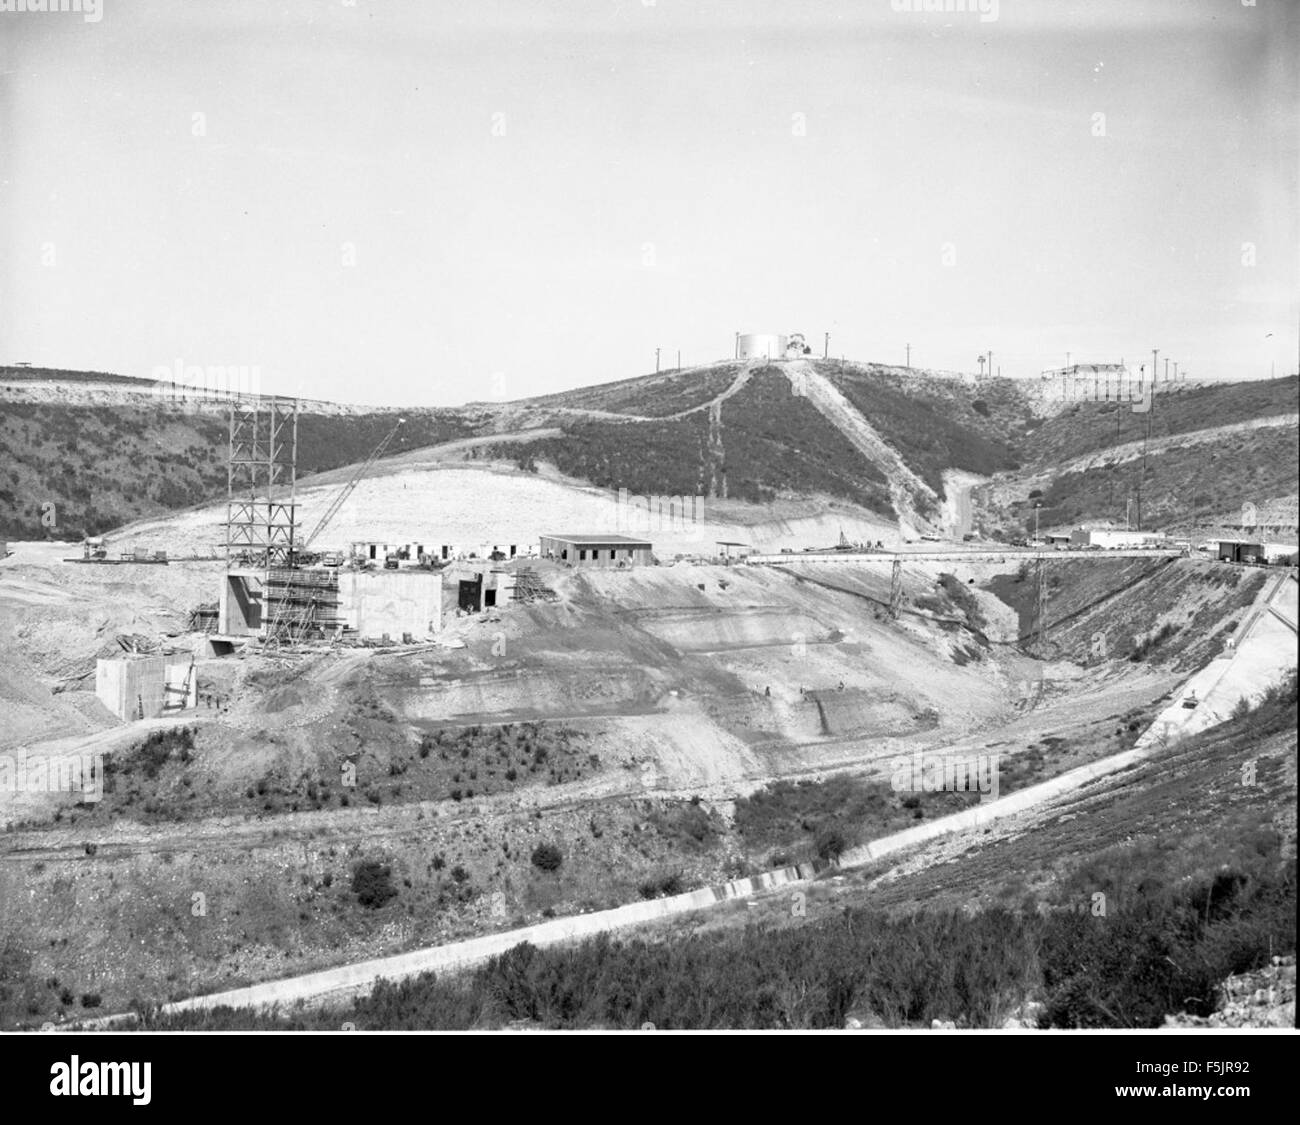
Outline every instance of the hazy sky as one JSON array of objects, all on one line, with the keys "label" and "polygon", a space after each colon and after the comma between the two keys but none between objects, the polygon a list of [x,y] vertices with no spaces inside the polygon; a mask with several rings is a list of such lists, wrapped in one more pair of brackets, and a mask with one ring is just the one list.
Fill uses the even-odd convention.
[{"label": "hazy sky", "polygon": [[903,0],[541,0],[438,2],[407,0],[103,0],[101,13],[0,11],[0,359],[152,377],[158,365],[258,365],[266,390],[381,404],[437,405],[536,394],[649,372],[659,345],[665,366],[729,357],[735,331],[804,332],[819,353],[827,330],[833,355],[900,363],[966,369],[988,348],[1005,375],[1028,375],[1066,360],[1133,360],[1157,347],[1196,377],[1253,378],[1296,371],[1300,298],[1298,223],[1300,5],[1292,0],[1001,0],[994,12],[911,13]]}]

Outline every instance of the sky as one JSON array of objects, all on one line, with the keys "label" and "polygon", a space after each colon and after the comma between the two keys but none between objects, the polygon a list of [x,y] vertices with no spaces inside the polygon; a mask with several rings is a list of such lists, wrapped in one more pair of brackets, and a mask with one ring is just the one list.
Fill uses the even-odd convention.
[{"label": "sky", "polygon": [[1300,351],[1300,4],[1290,0],[971,0],[952,12],[910,11],[923,0],[424,0],[63,0],[84,11],[23,11],[37,0],[0,0],[0,360],[157,378],[165,367],[249,366],[265,391],[380,405],[435,406],[518,398],[644,374],[656,368],[729,359],[736,332],[803,332],[818,353],[873,361],[916,366],[973,372],[984,352],[1003,375],[1027,377],[1067,362],[1176,361],[1191,378],[1255,379],[1295,372]]}]

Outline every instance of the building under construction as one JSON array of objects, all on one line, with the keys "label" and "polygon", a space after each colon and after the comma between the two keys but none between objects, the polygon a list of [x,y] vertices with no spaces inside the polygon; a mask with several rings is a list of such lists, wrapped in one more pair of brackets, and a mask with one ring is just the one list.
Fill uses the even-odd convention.
[{"label": "building under construction", "polygon": [[289,643],[325,640],[423,640],[442,629],[442,574],[427,569],[374,570],[319,567],[231,570],[225,574],[219,602],[218,634],[231,637],[257,637]]},{"label": "building under construction", "polygon": [[310,535],[299,535],[296,483],[297,402],[288,400],[260,399],[231,405],[226,542],[227,569],[219,593],[217,633],[229,637],[256,637],[271,645],[327,640],[422,640],[439,631],[442,624],[442,577],[431,569],[357,569],[312,564],[309,549],[401,427],[401,419],[334,498]]}]

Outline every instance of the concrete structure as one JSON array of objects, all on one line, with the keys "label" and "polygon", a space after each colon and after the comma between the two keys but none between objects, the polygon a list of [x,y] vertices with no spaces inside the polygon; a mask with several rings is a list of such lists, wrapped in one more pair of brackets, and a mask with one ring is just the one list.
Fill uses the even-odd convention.
[{"label": "concrete structure", "polygon": [[331,633],[341,629],[359,639],[381,639],[384,635],[400,640],[406,633],[421,639],[442,630],[442,577],[440,572],[421,568],[351,570],[346,568],[305,568],[271,572],[278,589],[269,598],[264,590],[264,576],[262,570],[236,570],[225,574],[219,601],[219,635],[226,637],[264,635],[270,615],[280,612],[279,604],[288,589],[309,627],[301,632]]},{"label": "concrete structure", "polygon": [[737,337],[736,352],[736,359],[766,359],[777,360],[785,358],[789,340],[788,336],[781,334],[742,334]]},{"label": "concrete structure", "polygon": [[1264,542],[1262,546],[1265,561],[1272,564],[1295,558],[1300,552],[1300,547],[1294,542]]},{"label": "concrete structure", "polygon": [[1078,547],[1089,547],[1105,549],[1136,549],[1146,547],[1165,547],[1169,545],[1167,537],[1162,533],[1109,528],[1076,528],[1070,534],[1070,545]]},{"label": "concrete structure", "polygon": [[540,556],[575,566],[608,568],[620,566],[647,565],[652,562],[652,544],[648,541],[620,535],[554,534],[540,537]]},{"label": "concrete structure", "polygon": [[458,568],[449,581],[448,588],[455,593],[455,608],[463,612],[476,613],[505,604],[514,599],[515,575],[508,571],[475,569],[465,573]]},{"label": "concrete structure", "polygon": [[416,569],[379,571],[342,571],[339,575],[339,612],[344,626],[362,639],[378,639],[385,635],[398,639],[408,633],[420,639],[439,632],[442,627],[442,578],[439,572]]},{"label": "concrete structure", "polygon": [[1240,563],[1265,561],[1265,553],[1263,545],[1257,542],[1235,539],[1221,539],[1216,541],[1216,555],[1219,560]]},{"label": "concrete structure", "polygon": [[96,697],[117,717],[126,720],[146,719],[174,713],[197,706],[197,678],[194,672],[192,654],[172,655],[129,655],[119,658],[98,660],[96,668]]}]

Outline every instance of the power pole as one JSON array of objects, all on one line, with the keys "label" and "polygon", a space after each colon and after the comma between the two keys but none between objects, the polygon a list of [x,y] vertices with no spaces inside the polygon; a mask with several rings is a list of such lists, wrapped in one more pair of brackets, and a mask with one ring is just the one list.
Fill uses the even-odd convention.
[{"label": "power pole", "polygon": [[1066,355],[1067,359],[1066,364],[1067,369],[1070,365],[1071,352],[1067,350]]},{"label": "power pole", "polygon": [[910,359],[910,342],[906,346],[906,366],[909,370],[911,368]]},{"label": "power pole", "polygon": [[657,374],[660,369],[660,348],[657,346],[655,350],[656,362],[655,370]]},{"label": "power pole", "polygon": [[[1148,410],[1144,433],[1141,472],[1139,483],[1137,501],[1137,530],[1142,531],[1142,507],[1143,489],[1147,465],[1147,453],[1151,427],[1151,418],[1152,410]],[[1153,366],[1151,376],[1151,403],[1154,408],[1158,357],[1159,348],[1152,349],[1153,359]]]},{"label": "power pole", "polygon": [[734,354],[733,358],[738,359],[739,355],[739,338],[740,334],[737,330],[735,334],[735,339]]},{"label": "power pole", "polygon": [[1166,383],[1168,383],[1169,377],[1169,368],[1170,360],[1167,356],[1165,360],[1164,379]]},{"label": "power pole", "polygon": [[988,369],[990,378],[992,378],[994,373],[993,362],[993,353],[991,349],[988,352]]},{"label": "power pole", "polygon": [[827,360],[829,351],[829,334],[827,331],[824,335],[824,353],[823,358]]},{"label": "power pole", "polygon": [[902,565],[900,559],[895,558],[892,565],[889,615],[891,619],[897,619],[903,599],[902,584]]},{"label": "power pole", "polygon": [[677,370],[681,370],[681,352],[679,348],[677,351]]}]

